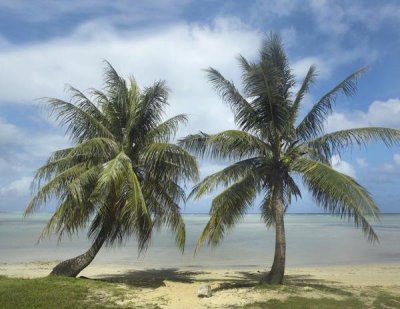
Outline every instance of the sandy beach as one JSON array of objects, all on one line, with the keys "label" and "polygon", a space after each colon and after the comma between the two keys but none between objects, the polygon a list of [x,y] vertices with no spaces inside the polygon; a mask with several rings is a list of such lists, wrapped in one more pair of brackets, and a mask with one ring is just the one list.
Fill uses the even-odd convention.
[{"label": "sandy beach", "polygon": [[[118,284],[126,290],[126,294],[123,299],[116,299],[115,303],[122,306],[155,305],[164,308],[229,308],[251,304],[271,299],[281,300],[293,295],[311,298],[322,298],[326,297],[338,299],[345,297],[347,292],[363,297],[368,303],[368,298],[373,296],[374,291],[384,291],[396,295],[400,295],[400,264],[369,264],[361,265],[287,268],[286,285],[275,289],[259,289],[256,285],[262,269],[251,268],[237,269],[201,269],[197,270],[192,268],[134,269],[124,266],[105,264],[93,264],[86,269],[79,275],[93,279],[99,279]],[[34,278],[46,276],[56,262],[32,262],[28,263],[8,264],[4,263],[0,265],[0,275],[12,277]],[[201,284],[210,284],[213,294],[211,298],[197,298],[197,290]]]}]

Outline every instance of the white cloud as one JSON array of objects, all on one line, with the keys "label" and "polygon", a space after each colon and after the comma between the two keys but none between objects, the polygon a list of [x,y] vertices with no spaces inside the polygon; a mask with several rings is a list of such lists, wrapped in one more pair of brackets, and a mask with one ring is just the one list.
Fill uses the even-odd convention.
[{"label": "white cloud", "polygon": [[357,158],[356,159],[357,165],[362,169],[366,169],[368,166],[367,160],[364,158],[359,158],[361,157]]},{"label": "white cloud", "polygon": [[313,13],[315,18],[318,25],[318,29],[332,33],[332,32],[340,34],[346,32],[348,29],[348,25],[344,21],[345,15],[345,11],[343,7],[337,3],[327,0],[310,0],[309,3],[310,8]]},{"label": "white cloud", "polygon": [[1,188],[0,189],[0,196],[5,195],[12,195],[21,196],[26,195],[29,193],[29,189],[32,179],[33,178],[29,177],[23,176],[25,177],[20,178]]},{"label": "white cloud", "polygon": [[68,147],[69,143],[66,137],[61,134],[56,132],[52,133],[48,133],[39,130],[35,131],[30,130],[27,128],[19,127],[0,118],[0,159],[12,157],[17,158],[21,155],[25,154],[35,158],[42,158],[47,156],[52,152],[58,149]]},{"label": "white cloud", "polygon": [[351,177],[356,178],[356,172],[353,166],[353,165],[348,162],[341,159],[340,156],[336,155],[334,155],[331,159],[332,168],[338,171]]},{"label": "white cloud", "polygon": [[320,58],[316,56],[309,56],[311,57],[306,57],[292,63],[291,68],[292,66],[293,73],[296,77],[297,78],[301,79],[305,77],[311,65],[315,65],[317,68],[318,74],[325,77],[330,75],[331,73],[332,68],[326,64],[328,64],[328,63]]},{"label": "white cloud", "polygon": [[318,30],[331,34],[344,34],[351,30],[354,25],[360,24],[366,27],[370,30],[377,30],[384,26],[385,22],[398,22],[400,19],[400,5],[397,3],[391,3],[367,4],[363,1],[356,2],[329,0],[309,0],[308,4],[318,26]]},{"label": "white cloud", "polygon": [[[240,70],[235,57],[240,53],[252,59],[258,51],[255,47],[261,42],[262,34],[249,29],[237,19],[224,18],[216,20],[212,26],[180,24],[161,29],[156,28],[146,31],[116,32],[113,27],[91,22],[83,25],[67,37],[24,46],[12,46],[0,51],[0,101],[4,104],[31,104],[35,98],[46,96],[69,99],[63,91],[65,83],[69,83],[81,90],[91,87],[102,88],[102,59],[108,59],[123,77],[133,74],[141,86],[146,86],[159,79],[165,79],[172,90],[168,114],[187,113],[190,117],[189,125],[179,135],[185,135],[205,128],[211,133],[233,127],[232,115],[209,84],[202,69],[213,66],[235,82],[240,81]],[[0,119],[0,171],[2,175],[0,186],[3,195],[11,190],[22,192],[24,188],[22,179],[27,182],[27,178],[44,161],[51,151],[68,146],[66,139],[56,132],[31,131]],[[203,166],[202,174],[210,172],[211,166]],[[9,201],[6,206],[4,196],[1,207],[8,207]],[[10,193],[6,200],[12,201]]]},{"label": "white cloud", "polygon": [[6,147],[4,146],[10,143],[15,142],[15,140],[20,138],[22,135],[19,128],[16,126],[7,122],[7,121],[1,118],[0,119],[0,146]]},{"label": "white cloud", "polygon": [[260,16],[265,16],[272,17],[276,16],[281,17],[285,17],[289,16],[298,9],[299,5],[302,1],[294,0],[259,0],[255,2],[255,3],[251,11],[252,18],[256,19],[260,19]]},{"label": "white cloud", "polygon": [[396,175],[400,173],[400,154],[395,154],[394,153],[392,162],[386,163],[379,167],[378,170],[379,173],[383,174],[383,178],[384,177],[388,175]]},{"label": "white cloud", "polygon": [[[325,42],[323,50],[320,51],[318,55],[308,56],[298,59],[292,62],[291,65],[293,72],[298,80],[301,80],[307,73],[311,65],[316,65],[317,80],[326,80],[330,78],[338,68],[345,66],[353,66],[354,63],[358,63],[373,64],[378,57],[378,53],[373,49],[361,44],[359,47],[355,47],[350,49],[341,47],[336,41],[334,44],[326,43]],[[360,67],[353,67],[352,70],[353,72]]]},{"label": "white cloud", "polygon": [[0,208],[14,209],[14,202],[18,204],[17,208],[25,205],[29,195],[29,187],[34,171],[42,164],[52,151],[68,146],[68,141],[61,134],[53,133],[48,133],[38,130],[33,131],[26,128],[19,127],[4,120],[0,119]]},{"label": "white cloud", "polygon": [[177,16],[191,0],[157,0],[135,1],[134,4],[129,1],[86,0],[55,1],[39,0],[33,1],[15,0],[11,1],[5,0],[0,0],[0,9],[10,14],[15,15],[20,18],[32,22],[47,22],[62,18],[71,18],[71,16],[107,16],[107,18],[112,18],[119,23],[129,23],[148,19],[153,21],[169,19]]},{"label": "white cloud", "polygon": [[326,127],[325,125],[326,131],[330,132],[338,130],[360,127],[373,126],[380,126],[400,128],[400,99],[396,98],[392,98],[385,101],[373,101],[366,112],[361,111],[335,112],[327,118]]},{"label": "white cloud", "polygon": [[[181,24],[161,29],[116,33],[113,28],[97,25],[97,31],[86,31],[87,24],[83,25],[68,37],[26,46],[19,46],[0,52],[0,102],[30,103],[36,98],[45,96],[67,98],[63,91],[66,82],[82,90],[92,87],[100,88],[102,84],[102,59],[108,59],[119,73],[126,77],[133,73],[140,85],[145,86],[158,79],[166,79],[168,86],[172,89],[170,114],[187,113],[191,116],[191,131],[206,127],[211,131],[232,127],[231,113],[221,101],[208,82],[203,69],[212,66],[219,70],[230,79],[237,81],[240,79],[240,70],[235,57],[240,53],[250,58],[255,56],[262,37],[260,33],[249,29],[237,19],[220,18],[211,26]],[[24,78],[20,79],[22,71]]]},{"label": "white cloud", "polygon": [[400,166],[400,154],[394,154],[393,159],[394,163],[399,166]]}]

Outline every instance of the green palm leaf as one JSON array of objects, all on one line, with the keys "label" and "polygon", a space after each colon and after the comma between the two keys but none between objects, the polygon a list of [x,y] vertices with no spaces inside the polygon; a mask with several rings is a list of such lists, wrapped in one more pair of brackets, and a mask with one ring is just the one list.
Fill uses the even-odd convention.
[{"label": "green palm leaf", "polygon": [[269,227],[275,227],[275,255],[270,273],[263,278],[263,282],[282,284],[285,269],[286,243],[284,223],[284,215],[294,198],[301,198],[300,186],[295,182],[300,179],[309,189],[316,202],[324,211],[344,218],[353,220],[356,226],[360,226],[371,241],[379,239],[368,220],[369,216],[377,217],[380,213],[369,192],[353,179],[332,169],[330,163],[332,156],[340,153],[347,147],[355,145],[365,145],[369,142],[381,141],[388,147],[400,142],[400,130],[385,128],[363,128],[339,131],[323,135],[326,118],[332,111],[332,106],[340,94],[350,96],[355,92],[358,78],[367,70],[363,68],[351,74],[320,99],[297,126],[297,117],[303,100],[316,76],[316,66],[310,67],[296,94],[292,94],[295,83],[280,37],[272,33],[263,42],[257,61],[249,62],[243,56],[239,56],[239,64],[242,70],[243,95],[216,69],[211,68],[207,70],[210,82],[224,101],[230,105],[237,125],[241,131],[231,130],[211,135],[202,132],[185,137],[179,141],[179,145],[201,158],[226,159],[235,163],[205,178],[193,188],[190,197],[199,198],[212,191],[227,188],[213,199],[210,214],[210,218],[197,243],[196,253],[204,242],[215,246],[251,206],[257,194],[263,195],[259,206],[263,222]]},{"label": "green palm leaf", "polygon": [[90,113],[79,107],[71,103],[55,98],[46,98],[51,115],[56,115],[55,118],[61,125],[65,125],[67,128],[66,133],[70,136],[73,141],[78,143],[88,138],[99,137],[113,138],[113,135],[103,123]]},{"label": "green palm leaf", "polygon": [[337,171],[322,163],[303,158],[298,160],[293,166],[293,170],[301,174],[305,183],[310,190],[317,204],[329,213],[345,218],[352,218],[356,226],[361,226],[370,241],[377,241],[378,237],[367,219],[367,216],[378,217],[379,210],[368,191],[359,184],[352,178]]},{"label": "green palm leaf", "polygon": [[[139,253],[144,251],[149,245],[154,227],[165,225],[175,233],[177,245],[183,250],[185,239],[185,227],[180,211],[180,203],[185,203],[186,195],[180,185],[190,181],[196,181],[198,177],[198,169],[196,159],[184,149],[169,142],[174,138],[180,124],[187,121],[186,115],[178,115],[167,120],[163,119],[169,92],[164,81],[158,81],[149,87],[140,89],[133,76],[127,81],[118,75],[114,68],[107,62],[104,77],[105,86],[103,90],[90,89],[91,99],[79,90],[70,86],[71,102],[67,102],[57,99],[47,99],[48,107],[60,124],[66,126],[66,130],[72,141],[71,147],[54,152],[43,166],[37,170],[33,184],[34,195],[24,213],[30,214],[49,201],[56,201],[58,205],[53,215],[45,227],[40,239],[55,231],[60,238],[65,234],[71,235],[84,228],[89,227],[88,236],[94,241],[89,251],[77,258],[60,263],[53,271],[75,277],[86,264],[81,264],[83,260],[90,262],[102,245],[123,244],[128,237],[137,237]],[[65,274],[66,267],[72,269]]]},{"label": "green palm leaf", "polygon": [[251,206],[256,196],[256,185],[255,180],[252,176],[248,176],[241,179],[229,187],[213,199],[212,207],[210,213],[210,218],[199,239],[194,253],[197,253],[200,248],[205,241],[214,246],[218,244],[220,240],[224,237],[226,231],[233,227],[243,216]]},{"label": "green palm leaf", "polygon": [[179,140],[179,145],[201,157],[208,156],[217,159],[242,159],[248,157],[259,155],[263,155],[271,153],[271,147],[261,139],[247,132],[236,130],[227,130],[214,135],[208,135],[201,132],[197,134],[187,136],[183,139]]},{"label": "green palm leaf", "polygon": [[327,116],[332,112],[332,105],[336,100],[339,94],[342,93],[347,96],[350,96],[354,94],[357,88],[357,81],[360,76],[366,72],[367,68],[363,68],[358,70],[351,74],[326,94],[314,105],[310,111],[304,118],[297,128],[297,135],[304,141],[317,136],[323,133],[323,126]]},{"label": "green palm leaf", "polygon": [[367,143],[381,141],[388,147],[399,143],[400,139],[400,129],[395,129],[380,127],[367,127],[365,128],[358,128],[338,131],[326,134],[309,141],[307,144],[310,148],[314,149],[320,153],[323,153],[325,157],[329,158],[336,154],[338,154],[346,148],[348,148],[354,145],[361,146],[366,146]]}]

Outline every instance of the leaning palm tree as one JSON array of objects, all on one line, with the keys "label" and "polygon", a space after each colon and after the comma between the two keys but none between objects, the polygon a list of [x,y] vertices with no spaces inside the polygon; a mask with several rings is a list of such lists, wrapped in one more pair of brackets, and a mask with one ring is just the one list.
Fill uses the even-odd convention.
[{"label": "leaning palm tree", "polygon": [[132,77],[128,83],[120,77],[108,62],[105,71],[105,91],[91,89],[91,98],[71,86],[72,102],[51,98],[46,100],[51,111],[66,130],[72,141],[72,147],[54,152],[43,166],[37,170],[33,185],[34,195],[24,213],[30,214],[49,201],[57,201],[57,208],[41,234],[42,238],[52,232],[58,233],[60,240],[65,233],[69,236],[84,228],[88,228],[88,237],[93,241],[90,249],[83,254],[60,263],[52,270],[51,275],[76,276],[89,265],[103,245],[122,244],[127,237],[133,236],[137,238],[139,252],[147,248],[153,229],[165,225],[175,233],[177,246],[183,250],[185,241],[185,226],[180,213],[180,203],[185,201],[186,196],[182,185],[185,181],[198,179],[198,170],[195,158],[182,148],[168,142],[174,137],[180,123],[188,121],[184,114],[163,121],[164,110],[167,105],[168,90],[164,81],[155,82],[152,86],[141,90]]},{"label": "leaning palm tree", "polygon": [[382,141],[388,146],[400,140],[400,130],[378,127],[370,127],[346,130],[324,134],[324,123],[327,117],[332,111],[332,105],[339,94],[351,95],[355,92],[357,79],[366,69],[361,69],[351,74],[321,98],[311,109],[302,120],[298,120],[302,100],[316,77],[316,68],[311,66],[298,91],[294,94],[295,81],[280,39],[278,35],[271,34],[263,43],[260,53],[260,60],[253,64],[240,55],[239,60],[242,71],[243,96],[237,89],[234,84],[226,79],[216,70],[212,68],[206,69],[209,79],[222,98],[231,107],[235,121],[240,130],[229,130],[213,135],[202,133],[190,135],[179,141],[181,146],[200,157],[235,160],[235,163],[207,177],[193,188],[191,195],[197,198],[218,188],[226,188],[213,199],[210,214],[210,218],[198,241],[196,252],[205,241],[210,245],[217,245],[229,229],[237,223],[251,207],[258,194],[262,195],[262,201],[259,205],[262,219],[267,227],[275,227],[275,254],[271,270],[263,276],[262,282],[279,284],[283,282],[285,268],[286,248],[284,222],[284,215],[291,203],[292,198],[302,197],[297,181],[301,180],[310,191],[315,201],[324,211],[342,218],[353,219],[356,226],[360,226],[371,241],[379,239],[368,221],[368,216],[377,216],[379,211],[370,194],[354,179],[333,169],[331,165],[332,156],[339,153],[346,147],[354,144],[361,145],[371,141]]}]

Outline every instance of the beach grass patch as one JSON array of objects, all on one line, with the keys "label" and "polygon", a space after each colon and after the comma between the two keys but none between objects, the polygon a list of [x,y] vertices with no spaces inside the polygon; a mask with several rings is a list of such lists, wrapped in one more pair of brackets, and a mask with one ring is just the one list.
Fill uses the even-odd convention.
[{"label": "beach grass patch", "polygon": [[32,279],[12,278],[0,276],[0,308],[61,308],[106,308],[115,307],[115,300],[120,299],[124,294],[123,289],[113,284],[93,280],[74,278],[50,277]]},{"label": "beach grass patch", "polygon": [[284,300],[278,300],[272,299],[268,301],[264,302],[259,302],[247,305],[243,307],[238,307],[236,308],[251,309],[304,309],[322,309],[320,308],[329,309],[362,309],[366,308],[364,304],[358,299],[354,297],[343,300],[338,300],[330,298],[307,298],[303,297],[291,296]]},{"label": "beach grass patch", "polygon": [[396,295],[388,292],[383,291],[379,291],[373,303],[374,308],[379,309],[396,308],[400,308],[400,295]]},{"label": "beach grass patch", "polygon": [[255,286],[256,291],[257,290],[273,291],[277,291],[282,292],[289,294],[297,294],[298,290],[297,287],[292,286],[288,285],[281,285],[263,284],[259,284]]}]

